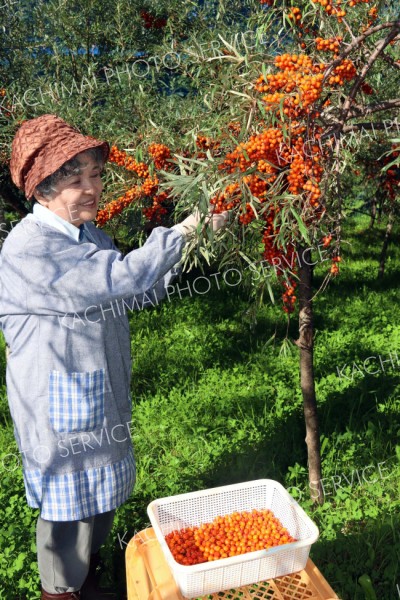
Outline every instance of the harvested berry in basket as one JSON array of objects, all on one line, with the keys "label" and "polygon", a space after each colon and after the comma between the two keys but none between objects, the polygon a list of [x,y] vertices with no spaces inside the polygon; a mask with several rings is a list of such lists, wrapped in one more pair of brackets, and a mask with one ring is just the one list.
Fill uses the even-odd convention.
[{"label": "harvested berry in basket", "polygon": [[228,515],[216,517],[212,522],[171,532],[164,537],[175,560],[182,565],[193,565],[222,558],[226,558],[297,541],[280,522],[269,509],[246,511],[233,513]]}]

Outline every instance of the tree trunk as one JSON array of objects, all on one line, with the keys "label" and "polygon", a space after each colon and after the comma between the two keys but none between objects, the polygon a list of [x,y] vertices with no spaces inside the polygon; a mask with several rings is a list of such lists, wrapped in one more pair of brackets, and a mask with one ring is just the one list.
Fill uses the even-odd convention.
[{"label": "tree trunk", "polygon": [[377,221],[379,225],[381,223],[383,207],[384,202],[384,198],[382,194],[378,194],[378,216]]},{"label": "tree trunk", "polygon": [[390,241],[392,231],[394,222],[394,202],[392,202],[388,218],[388,222],[386,228],[385,235],[382,247],[380,258],[379,260],[378,279],[382,279],[384,275],[385,265],[387,254],[387,252]]},{"label": "tree trunk", "polygon": [[314,378],[313,359],[314,331],[312,297],[312,277],[313,269],[310,249],[298,246],[299,266],[299,338],[296,343],[300,350],[300,374],[306,432],[305,440],[307,445],[309,478],[309,484],[313,501],[320,504],[324,502],[321,480],[321,462],[319,430]]},{"label": "tree trunk", "polygon": [[375,223],[377,209],[376,202],[376,197],[374,196],[372,200],[371,207],[371,218],[369,226],[369,228],[373,228]]}]

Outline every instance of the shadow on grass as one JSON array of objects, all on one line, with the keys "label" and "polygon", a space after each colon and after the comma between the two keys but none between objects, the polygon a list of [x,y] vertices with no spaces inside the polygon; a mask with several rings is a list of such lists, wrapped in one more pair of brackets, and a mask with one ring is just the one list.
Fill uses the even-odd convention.
[{"label": "shadow on grass", "polygon": [[328,399],[319,409],[321,431],[322,429],[327,436],[334,431],[344,431],[349,429],[353,432],[359,432],[364,430],[369,422],[379,422],[383,429],[387,431],[396,424],[393,420],[393,415],[387,410],[383,413],[377,413],[377,401],[383,402],[397,393],[400,385],[399,377],[383,375],[376,377],[366,375],[364,379],[357,381],[350,387],[340,392],[335,392],[328,396]]},{"label": "shadow on grass", "polygon": [[370,578],[377,600],[398,600],[399,596],[397,584],[400,588],[400,518],[396,515],[385,519],[356,524],[357,533],[345,533],[338,531],[336,539],[332,540],[319,539],[312,547],[310,556],[331,586],[342,600],[368,600],[374,597],[363,589],[358,582],[359,577],[365,575]]},{"label": "shadow on grass", "polygon": [[[387,270],[382,279],[378,279],[374,272],[372,278],[370,273],[362,278],[359,273],[354,273],[352,277],[347,273],[339,276],[340,278],[328,286],[328,293],[325,293],[326,300],[329,304],[333,304],[338,300],[348,297],[354,297],[355,292],[360,292],[365,286],[368,290],[368,293],[373,292],[385,292],[398,289],[398,285],[400,274],[400,269],[390,266]],[[318,290],[322,283],[323,279],[319,276],[314,279],[314,289]],[[378,266],[375,273],[378,274]]]},{"label": "shadow on grass", "polygon": [[[135,387],[134,392],[136,397],[154,394],[159,388],[161,379],[167,389],[178,383],[184,385],[188,380],[195,381],[205,370],[217,366],[226,369],[245,364],[259,347],[266,343],[274,334],[278,340],[285,338],[286,324],[283,317],[277,324],[273,317],[261,311],[254,322],[249,314],[250,310],[248,292],[243,289],[235,289],[213,290],[205,296],[199,296],[176,298],[170,303],[165,302],[162,306],[136,319],[134,313],[131,318],[132,329],[140,345],[142,337],[148,337],[152,330],[157,332],[146,348],[142,358],[139,353],[135,359],[133,380]],[[182,287],[197,277],[197,273],[191,273],[191,277],[180,284]],[[155,363],[159,372],[159,378],[154,378],[154,367]],[[135,354],[135,341],[132,348]],[[152,354],[147,354],[150,347]],[[175,350],[169,353],[171,347]],[[232,329],[227,325],[233,324]]]}]

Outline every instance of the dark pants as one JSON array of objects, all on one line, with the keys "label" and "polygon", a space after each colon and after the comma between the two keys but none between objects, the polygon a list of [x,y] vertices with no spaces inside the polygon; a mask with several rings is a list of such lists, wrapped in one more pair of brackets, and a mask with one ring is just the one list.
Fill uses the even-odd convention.
[{"label": "dark pants", "polygon": [[112,527],[115,510],[77,521],[63,522],[53,522],[44,520],[39,516],[37,523],[37,548],[38,564],[42,587],[49,593],[53,594],[77,591],[81,588],[88,574],[91,554],[97,552],[105,540]]}]

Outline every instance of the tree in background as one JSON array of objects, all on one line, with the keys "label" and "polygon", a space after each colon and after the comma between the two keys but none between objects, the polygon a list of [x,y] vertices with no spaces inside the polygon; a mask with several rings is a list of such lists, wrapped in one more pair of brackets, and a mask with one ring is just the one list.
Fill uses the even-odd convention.
[{"label": "tree in background", "polygon": [[385,144],[383,139],[380,144],[372,143],[368,144],[365,153],[359,157],[359,163],[363,170],[363,177],[372,182],[371,220],[370,227],[374,226],[377,213],[379,222],[384,214],[387,218],[387,222],[381,252],[379,258],[378,278],[382,279],[384,275],[386,260],[391,237],[394,224],[398,217],[399,213],[399,198],[400,186],[399,151],[395,144]]}]

